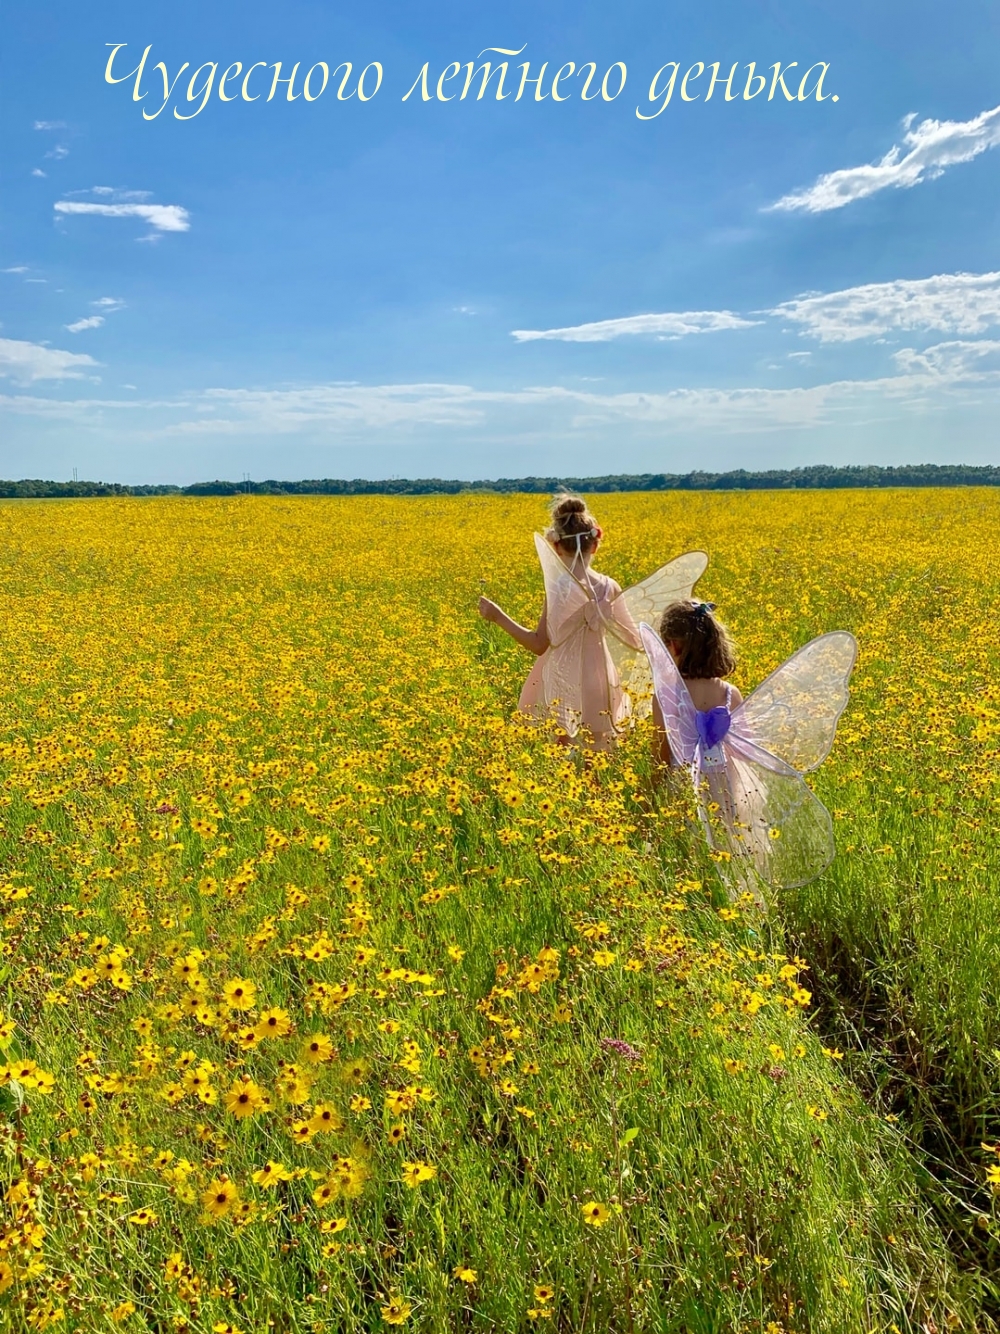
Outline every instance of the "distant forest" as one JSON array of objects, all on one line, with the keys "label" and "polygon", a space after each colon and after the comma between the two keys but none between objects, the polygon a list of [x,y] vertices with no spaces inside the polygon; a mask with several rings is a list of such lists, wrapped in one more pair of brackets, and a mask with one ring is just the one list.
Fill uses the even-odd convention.
[{"label": "distant forest", "polygon": [[258,481],[210,481],[185,486],[141,485],[80,481],[61,482],[38,480],[0,481],[0,499],[12,499],[179,495],[183,496],[284,495],[447,495],[467,493],[550,494],[562,488],[586,493],[683,491],[832,489],[843,488],[1000,486],[1000,466],[935,465],[925,464],[894,467],[847,467],[817,466],[788,470],[748,471],[743,469],[722,473],[612,475],[597,477],[540,477],[471,481],[432,479]]}]

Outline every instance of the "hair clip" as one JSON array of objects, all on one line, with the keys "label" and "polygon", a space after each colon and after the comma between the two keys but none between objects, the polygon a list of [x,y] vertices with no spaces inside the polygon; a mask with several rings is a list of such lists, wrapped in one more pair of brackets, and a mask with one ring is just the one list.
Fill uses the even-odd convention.
[{"label": "hair clip", "polygon": [[700,602],[695,609],[695,615],[702,617],[715,610],[717,604],[713,602]]}]

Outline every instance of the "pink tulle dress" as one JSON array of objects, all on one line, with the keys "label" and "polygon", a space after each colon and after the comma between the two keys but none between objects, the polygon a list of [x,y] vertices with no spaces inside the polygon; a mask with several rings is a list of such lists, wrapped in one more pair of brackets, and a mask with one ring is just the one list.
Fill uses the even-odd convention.
[{"label": "pink tulle dress", "polygon": [[635,614],[652,616],[677,597],[687,597],[708,561],[703,553],[689,553],[667,564],[641,583],[623,592],[613,579],[588,568],[581,557],[563,559],[546,539],[536,533],[534,539],[544,579],[549,648],[538,658],[520,694],[519,710],[539,719],[554,718],[569,738],[575,738],[583,731],[587,744],[601,750],[611,749],[634,715],[648,714],[652,685]]},{"label": "pink tulle dress", "polygon": [[518,707],[523,712],[539,718],[554,717],[567,736],[574,739],[583,728],[589,734],[588,741],[599,750],[612,748],[633,713],[630,695],[623,689],[616,666],[606,643],[609,635],[617,636],[630,650],[641,647],[638,630],[621,599],[620,585],[607,576],[589,570],[589,580],[582,584],[565,567],[555,596],[547,596],[547,622],[550,646],[536,661],[521,692]]}]

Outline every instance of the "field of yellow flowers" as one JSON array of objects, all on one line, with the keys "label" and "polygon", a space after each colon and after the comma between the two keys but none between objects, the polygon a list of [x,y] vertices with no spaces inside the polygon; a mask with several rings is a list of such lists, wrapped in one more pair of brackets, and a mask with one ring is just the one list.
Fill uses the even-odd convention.
[{"label": "field of yellow flowers", "polygon": [[681,797],[652,791],[644,726],[613,756],[586,765],[511,715],[528,658],[474,613],[481,591],[532,622],[542,598],[530,533],[546,521],[540,497],[163,499],[32,502],[0,506],[0,1322],[4,1330],[321,1334],[375,1330],[697,1334],[880,1334],[996,1328],[1000,1134],[1000,692],[998,491],[596,496],[607,539],[598,565],[627,585],[689,547],[712,556],[701,586],[738,640],[743,693],[813,634],[845,627],[861,641],[850,707],[815,787],[835,815],[840,855],[825,877],[760,909],[727,897]]}]

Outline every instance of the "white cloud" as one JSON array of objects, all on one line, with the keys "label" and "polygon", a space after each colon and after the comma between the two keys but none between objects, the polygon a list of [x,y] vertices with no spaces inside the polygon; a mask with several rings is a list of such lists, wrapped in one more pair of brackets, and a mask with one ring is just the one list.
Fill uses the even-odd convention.
[{"label": "white cloud", "polygon": [[5,273],[16,274],[21,274],[28,271],[28,266],[24,265],[18,265],[5,268],[1,271]]},{"label": "white cloud", "polygon": [[[1000,340],[955,338],[924,349],[908,347],[894,352],[889,373],[870,379],[848,379],[792,388],[684,388],[616,393],[589,386],[540,385],[498,390],[454,383],[366,384],[334,382],[275,388],[213,388],[159,401],[78,399],[72,402],[14,393],[0,400],[6,410],[100,426],[107,411],[136,412],[135,428],[144,439],[309,435],[334,440],[364,440],[379,432],[406,438],[442,430],[492,429],[498,436],[610,427],[628,423],[652,432],[712,430],[729,436],[875,420],[901,412],[940,410],[959,401],[980,403],[987,394],[1000,399]],[[955,274],[863,286],[832,293],[803,295],[768,312],[827,342],[844,342],[889,331],[940,329],[946,332],[977,334],[1000,321],[1000,273]],[[88,357],[27,342],[0,339],[0,374],[21,381],[81,379],[99,363]],[[103,296],[90,302],[95,313],[65,327],[75,333],[100,326],[108,315],[125,305],[121,298]],[[726,317],[742,328],[754,323],[726,312],[698,312],[666,318]],[[810,353],[799,351],[787,355],[808,360]]]},{"label": "white cloud", "polygon": [[1000,376],[1000,341],[994,340],[963,341],[954,340],[935,345],[921,351],[902,349],[894,354],[894,360],[904,374],[911,376],[926,376],[952,384],[974,381],[997,380]]},{"label": "white cloud", "polygon": [[36,131],[43,130],[53,130],[66,128],[66,122],[62,121],[50,121],[36,120],[34,123],[34,128]]},{"label": "white cloud", "polygon": [[37,167],[33,168],[31,173],[33,177],[40,178],[46,178],[48,174],[41,169]]},{"label": "white cloud", "polygon": [[109,217],[137,217],[149,223],[157,232],[186,232],[190,227],[190,215],[187,209],[177,205],[170,205],[135,203],[101,203],[72,200],[59,200],[54,205],[56,213],[65,215],[76,214]]},{"label": "white cloud", "polygon": [[804,332],[826,342],[845,342],[882,335],[892,330],[930,329],[963,334],[979,333],[1000,322],[1000,271],[982,274],[955,273],[914,280],[901,279],[884,283],[874,283],[825,294],[806,294],[781,304],[768,313],[798,324]]},{"label": "white cloud", "polygon": [[913,374],[905,373],[873,380],[848,380],[801,388],[676,389],[663,392],[598,393],[555,386],[540,386],[511,390],[485,390],[454,384],[362,385],[320,385],[278,390],[210,389],[190,404],[198,413],[161,430],[164,435],[201,436],[289,435],[319,430],[349,437],[361,432],[420,428],[481,428],[501,418],[508,425],[517,414],[564,429],[628,422],[679,429],[702,427],[737,433],[819,425],[860,402],[924,397],[929,389],[942,387],[943,379],[933,368],[916,367]]},{"label": "white cloud", "polygon": [[947,167],[970,160],[1000,142],[1000,110],[999,106],[966,121],[941,121],[926,119],[913,126],[913,114],[904,120],[903,144],[893,146],[879,162],[835,171],[822,175],[812,186],[786,195],[770,206],[769,211],[801,211],[817,213],[839,208],[888,188],[908,188],[941,175]]},{"label": "white cloud", "polygon": [[62,145],[58,145],[44,155],[46,159],[61,160],[69,155],[69,149]]},{"label": "white cloud", "polygon": [[[292,390],[218,390],[172,402],[82,399],[70,401],[23,395],[0,396],[0,406],[22,414],[69,419],[82,425],[98,423],[108,410],[140,411],[145,435],[160,438],[217,436],[286,435],[320,431],[334,437],[356,438],[371,430],[406,433],[418,428],[459,429],[513,421],[518,413],[534,424],[543,419],[554,426],[576,428],[628,421],[659,427],[714,427],[734,434],[819,424],[835,402],[877,393],[883,382],[849,382],[806,389],[675,390],[664,393],[596,394],[549,385],[509,391],[482,390],[460,385],[311,386]],[[150,430],[153,409],[160,413],[160,423]]]},{"label": "white cloud", "polygon": [[100,364],[88,355],[71,353],[27,341],[0,339],[0,375],[22,383],[43,380],[81,379],[87,370]]},{"label": "white cloud", "polygon": [[[5,396],[0,405],[9,412],[75,421],[80,426],[101,427],[110,412],[127,421],[133,437],[147,440],[317,436],[332,442],[415,437],[451,429],[491,431],[504,438],[631,425],[652,432],[710,431],[732,436],[868,422],[904,413],[952,410],[956,402],[981,401],[985,392],[1000,396],[1000,341],[952,341],[923,350],[905,349],[895,352],[895,372],[873,379],[850,379],[792,388],[694,388],[616,393],[549,385],[496,390],[451,383],[374,384],[328,383],[278,388],[217,388],[162,400],[79,399],[67,401],[26,394]],[[7,344],[22,350],[21,357],[42,379],[35,357],[69,359],[62,376],[78,375],[78,363],[96,365],[93,361],[29,344]],[[20,379],[33,378],[22,365]],[[121,414],[136,413],[134,422]]]},{"label": "white cloud", "polygon": [[575,427],[626,420],[681,428],[703,426],[733,433],[819,425],[866,404],[890,403],[925,408],[935,399],[973,381],[1000,381],[1000,341],[946,342],[920,352],[905,348],[895,354],[897,373],[870,379],[839,380],[808,387],[785,388],[680,388],[666,391],[607,393],[556,386],[537,386],[511,390],[485,390],[466,385],[425,383],[372,385],[330,384],[271,390],[243,389],[211,389],[187,401],[198,410],[198,418],[180,422],[175,429],[184,434],[294,433],[317,425],[348,433],[355,427],[380,429],[425,425],[461,427],[480,423],[497,412],[528,411],[532,417],[547,411],[561,424]]},{"label": "white cloud", "polygon": [[78,333],[90,329],[101,327],[105,321],[103,316],[98,315],[94,316],[82,318],[65,326],[66,330],[72,333]]},{"label": "white cloud", "polygon": [[748,320],[729,311],[695,311],[640,315],[600,321],[562,328],[543,330],[513,330],[512,337],[519,342],[550,340],[573,342],[603,342],[630,335],[658,335],[677,338],[690,334],[750,327],[760,321]]},{"label": "white cloud", "polygon": [[64,326],[70,332],[75,334],[87,330],[99,328],[105,323],[106,316],[124,308],[125,303],[121,298],[102,297],[90,302],[91,306],[103,313],[81,318]]},{"label": "white cloud", "polygon": [[[877,339],[892,331],[934,330],[965,335],[981,333],[1000,322],[1000,271],[980,274],[963,273],[943,274],[921,279],[903,279],[867,284],[828,293],[806,293],[770,309],[751,314],[772,316],[797,325],[802,332],[825,342],[848,342],[866,338]],[[516,330],[511,334],[519,343],[544,339],[574,342],[602,342],[628,335],[655,335],[672,338],[725,329],[745,329],[763,322],[725,310],[641,315],[540,331]],[[810,354],[801,352],[789,355],[805,357]]]}]

